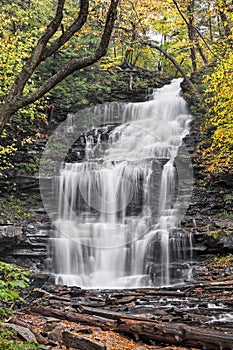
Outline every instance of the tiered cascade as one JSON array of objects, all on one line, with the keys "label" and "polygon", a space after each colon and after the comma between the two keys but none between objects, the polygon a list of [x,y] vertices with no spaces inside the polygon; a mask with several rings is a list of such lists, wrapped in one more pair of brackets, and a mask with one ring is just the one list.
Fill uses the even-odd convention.
[{"label": "tiered cascade", "polygon": [[[58,193],[58,212],[55,224],[58,229],[55,237],[51,239],[52,247],[51,251],[52,267],[57,284],[77,285],[88,288],[127,288],[171,285],[182,282],[189,277],[192,254],[192,236],[179,229],[181,215],[190,195],[190,181],[181,179],[186,169],[178,169],[183,163],[177,161],[182,140],[188,132],[192,118],[187,109],[185,101],[180,95],[180,78],[160,89],[153,91],[148,101],[140,103],[117,104],[95,107],[96,115],[103,113],[103,124],[82,137],[85,153],[82,161],[64,164],[56,181]],[[120,124],[105,125],[105,121],[111,120],[111,113],[117,113],[121,120]],[[72,121],[75,117],[69,116],[68,125],[72,130]],[[181,182],[186,183],[186,187]]]}]

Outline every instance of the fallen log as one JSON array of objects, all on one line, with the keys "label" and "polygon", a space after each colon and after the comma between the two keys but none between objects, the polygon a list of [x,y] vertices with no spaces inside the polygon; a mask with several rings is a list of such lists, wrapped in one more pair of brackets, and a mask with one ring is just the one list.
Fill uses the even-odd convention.
[{"label": "fallen log", "polygon": [[70,302],[70,298],[64,297],[47,292],[47,291],[40,288],[34,288],[32,291],[32,293],[39,293],[41,297],[46,296],[46,298],[52,298],[50,299],[60,300],[64,302]]},{"label": "fallen log", "polygon": [[187,295],[191,292],[195,291],[195,289],[201,288],[203,292],[206,289],[210,289],[208,290],[215,289],[222,289],[225,287],[229,287],[227,288],[232,289],[233,284],[233,280],[228,278],[227,280],[214,281],[210,281],[198,283],[194,284],[187,288],[184,292],[185,295]]},{"label": "fallen log", "polygon": [[212,286],[216,286],[217,285],[222,286],[233,285],[233,279],[231,280],[220,281],[216,281],[210,282],[211,287]]},{"label": "fallen log", "polygon": [[[143,320],[150,322],[150,320],[150,318],[142,315],[128,315],[121,312],[116,312],[103,309],[98,309],[84,306],[82,307],[83,311],[82,312],[88,315],[94,315],[99,317],[103,317],[107,319],[117,320],[118,321],[122,319],[138,320],[145,321]],[[154,316],[154,315],[150,315],[152,319]],[[151,321],[152,322],[154,322],[154,320]]]},{"label": "fallen log", "polygon": [[[177,297],[186,295],[184,291],[176,290],[171,290],[163,288],[159,289],[157,288],[153,288],[155,289],[147,289],[139,291],[139,289],[137,293],[132,293],[134,292],[128,294],[130,296],[142,297],[143,296],[157,296],[155,295],[162,296],[172,296]],[[125,295],[126,297],[127,295],[127,294]],[[119,303],[119,300],[118,301]]]},{"label": "fallen log", "polygon": [[133,302],[136,300],[136,296],[130,295],[129,296],[125,296],[117,300],[119,302],[117,303],[124,304],[125,304]]},{"label": "fallen log", "polygon": [[233,285],[209,285],[211,286],[206,286],[205,289],[210,291],[214,291],[219,290],[229,291],[233,290]]},{"label": "fallen log", "polygon": [[86,315],[81,313],[78,313],[70,311],[64,311],[52,308],[40,306],[33,306],[29,309],[27,309],[28,314],[29,313],[33,313],[38,314],[45,316],[54,317],[61,319],[62,319],[73,322],[77,322],[83,324],[87,324],[87,325],[99,327],[104,330],[108,330],[113,327],[115,326],[115,321],[111,319],[103,318],[104,317]]},{"label": "fallen log", "polygon": [[109,350],[106,346],[98,342],[88,339],[84,337],[79,336],[73,333],[65,331],[65,332],[62,333],[62,340],[63,342],[67,347],[82,350]]},{"label": "fallen log", "polygon": [[233,350],[233,333],[221,332],[214,329],[209,329],[198,327],[190,326],[180,323],[167,323],[149,322],[132,320],[128,320],[124,318],[115,330],[132,337],[137,341],[142,340],[149,342],[152,340],[165,344],[179,345],[183,345],[200,349],[223,350]]}]

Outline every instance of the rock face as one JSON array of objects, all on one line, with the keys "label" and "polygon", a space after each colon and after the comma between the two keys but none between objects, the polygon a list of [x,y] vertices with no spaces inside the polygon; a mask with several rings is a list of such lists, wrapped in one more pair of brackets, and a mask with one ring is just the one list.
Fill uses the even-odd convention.
[{"label": "rock face", "polygon": [[5,254],[3,253],[9,249],[10,249],[18,244],[23,241],[23,231],[22,227],[20,227],[12,225],[8,225],[6,226],[0,226],[0,243],[1,241],[0,248],[0,254]]},{"label": "rock face", "polygon": [[232,222],[233,214],[232,206],[233,200],[233,178],[231,174],[220,175],[218,179],[207,180],[206,174],[203,171],[203,169],[197,159],[196,149],[200,138],[198,126],[200,116],[197,116],[194,120],[189,136],[188,134],[184,140],[187,149],[191,157],[193,165],[194,181],[192,197],[187,213],[182,222],[182,229],[194,232],[194,247],[197,254],[220,253],[229,253],[233,252],[233,226]]},{"label": "rock face", "polygon": [[44,270],[48,262],[47,260],[48,256],[48,241],[51,227],[50,224],[29,224],[22,227],[10,226],[4,226],[0,227],[0,257],[3,261],[16,264],[27,268],[32,268],[36,270]]},{"label": "rock face", "polygon": [[109,138],[109,135],[112,130],[119,125],[119,123],[115,123],[115,124],[106,125],[101,127],[93,128],[85,134],[80,135],[78,138],[74,143],[68,153],[65,159],[66,162],[79,162],[83,160],[87,154],[86,155],[87,149],[87,143],[89,144],[92,151],[92,157],[96,158],[100,158],[103,156],[102,155],[97,146],[101,143],[101,151],[103,151],[105,146],[105,142],[108,142]]}]

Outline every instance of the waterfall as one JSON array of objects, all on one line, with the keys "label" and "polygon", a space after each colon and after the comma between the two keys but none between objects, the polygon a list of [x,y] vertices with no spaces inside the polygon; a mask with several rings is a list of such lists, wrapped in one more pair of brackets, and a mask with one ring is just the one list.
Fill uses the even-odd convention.
[{"label": "waterfall", "polygon": [[[83,159],[78,159],[81,152],[77,151],[77,160],[72,162],[64,162],[54,184],[57,194],[57,211],[54,222],[57,229],[55,236],[51,238],[51,251],[52,271],[58,284],[75,285],[87,288],[125,288],[163,286],[181,283],[190,276],[190,263],[192,256],[192,237],[180,229],[180,220],[189,200],[191,189],[190,168],[187,172],[185,160],[186,154],[182,153],[182,140],[188,132],[192,118],[187,109],[186,103],[180,95],[180,87],[181,79],[175,79],[168,85],[153,91],[148,101],[139,103],[109,104],[95,107],[93,112],[96,120],[101,115],[103,125],[97,125],[82,135]],[[70,132],[75,117],[69,115],[67,125]]]}]

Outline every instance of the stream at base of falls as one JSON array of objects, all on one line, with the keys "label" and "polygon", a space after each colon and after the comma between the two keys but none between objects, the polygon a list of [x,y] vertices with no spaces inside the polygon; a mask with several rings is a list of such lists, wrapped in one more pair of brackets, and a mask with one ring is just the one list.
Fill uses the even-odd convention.
[{"label": "stream at base of falls", "polygon": [[[181,79],[175,79],[168,85],[152,91],[146,102],[111,104],[97,106],[91,110],[93,120],[87,128],[79,137],[79,150],[72,151],[78,159],[61,163],[58,175],[54,179],[53,188],[56,194],[56,208],[53,221],[56,228],[54,236],[50,240],[50,265],[57,284],[80,286],[84,288],[125,288],[170,286],[183,283],[192,277],[192,234],[180,229],[180,223],[189,203],[192,192],[192,172],[189,157],[181,140],[189,133],[192,118],[180,93]],[[67,117],[66,126],[67,134],[77,132],[76,119],[81,118],[85,121],[90,110],[88,109]],[[84,157],[79,156],[83,151]]]}]

